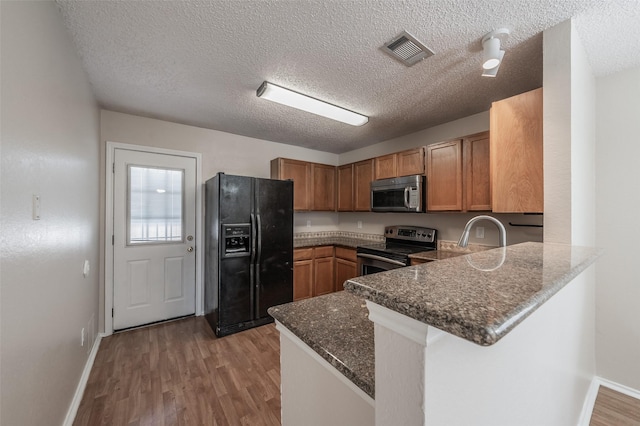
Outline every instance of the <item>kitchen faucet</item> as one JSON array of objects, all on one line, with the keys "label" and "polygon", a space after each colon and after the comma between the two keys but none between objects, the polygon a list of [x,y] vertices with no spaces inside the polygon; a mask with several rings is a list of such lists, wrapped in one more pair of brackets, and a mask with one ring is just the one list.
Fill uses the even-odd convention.
[{"label": "kitchen faucet", "polygon": [[480,215],[473,218],[468,221],[458,242],[458,247],[467,247],[471,228],[477,221],[482,220],[488,220],[492,222],[497,226],[499,233],[499,247],[506,247],[506,231],[504,225],[497,219],[491,216],[485,215]]}]

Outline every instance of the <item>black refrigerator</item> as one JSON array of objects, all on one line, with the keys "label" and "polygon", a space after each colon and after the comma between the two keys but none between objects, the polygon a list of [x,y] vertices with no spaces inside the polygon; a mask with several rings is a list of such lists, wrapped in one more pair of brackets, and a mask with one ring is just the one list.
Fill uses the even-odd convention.
[{"label": "black refrigerator", "polygon": [[293,182],[231,175],[219,173],[205,183],[205,234],[205,316],[216,335],[220,337],[274,321],[266,312],[269,307],[293,301]]}]

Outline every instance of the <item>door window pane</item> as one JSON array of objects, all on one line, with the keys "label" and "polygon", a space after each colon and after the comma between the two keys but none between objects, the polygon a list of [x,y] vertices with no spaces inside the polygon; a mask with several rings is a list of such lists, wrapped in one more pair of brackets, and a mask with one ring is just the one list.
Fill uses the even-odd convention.
[{"label": "door window pane", "polygon": [[183,213],[184,181],[184,171],[180,170],[156,168],[128,165],[128,204],[127,243],[131,245],[149,243],[182,242],[184,225]]}]

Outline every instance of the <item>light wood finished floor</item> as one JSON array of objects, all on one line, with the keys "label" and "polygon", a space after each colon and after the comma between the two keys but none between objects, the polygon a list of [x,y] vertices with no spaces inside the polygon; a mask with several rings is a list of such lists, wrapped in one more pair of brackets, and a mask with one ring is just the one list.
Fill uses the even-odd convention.
[{"label": "light wood finished floor", "polygon": [[193,317],[181,320],[115,334],[102,340],[74,425],[208,425],[280,425],[280,388],[279,336],[273,324],[260,327],[222,338],[216,338],[203,317]]},{"label": "light wood finished floor", "polygon": [[600,385],[590,422],[590,426],[636,426],[640,425],[640,400],[631,397],[606,387]]},{"label": "light wood finished floor", "polygon": [[[203,317],[193,317],[181,320],[116,334],[102,340],[74,425],[189,425],[280,425],[280,389],[279,336],[273,324],[249,330],[222,338],[216,338]],[[600,387],[589,426],[640,426],[640,401],[605,387]]]}]

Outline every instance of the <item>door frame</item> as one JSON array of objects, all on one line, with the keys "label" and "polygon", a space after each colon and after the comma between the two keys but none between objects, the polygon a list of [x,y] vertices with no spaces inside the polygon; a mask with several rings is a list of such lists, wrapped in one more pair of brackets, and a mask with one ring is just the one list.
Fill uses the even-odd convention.
[{"label": "door frame", "polygon": [[193,158],[196,160],[196,178],[195,233],[196,237],[195,306],[195,315],[200,316],[204,314],[203,297],[203,284],[204,246],[204,233],[202,208],[203,198],[202,167],[202,155],[198,153],[146,146],[107,141],[106,145],[105,168],[105,181],[106,185],[105,198],[105,220],[104,251],[105,255],[103,307],[104,311],[104,335],[113,335],[113,319],[112,315],[114,282],[114,247],[111,242],[114,234],[114,222],[113,199],[114,195],[113,166],[116,149],[130,150],[156,154],[163,154]]}]

